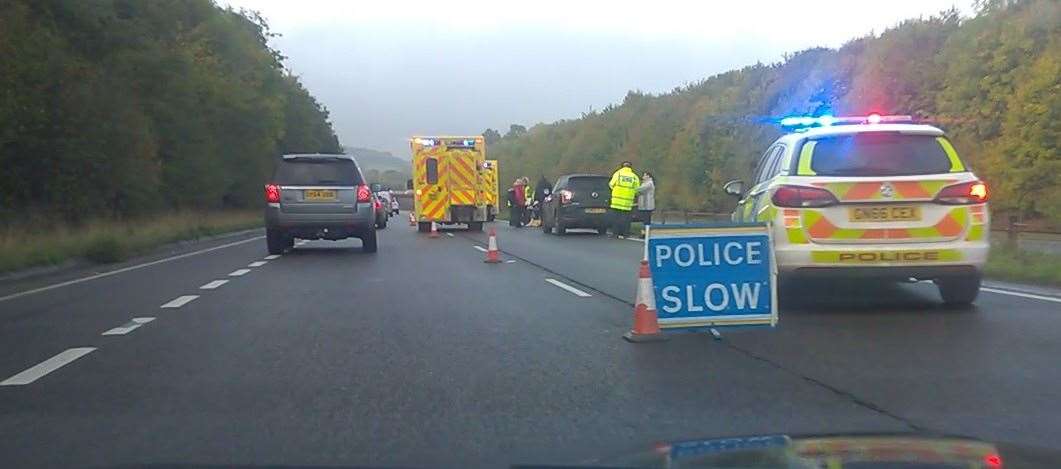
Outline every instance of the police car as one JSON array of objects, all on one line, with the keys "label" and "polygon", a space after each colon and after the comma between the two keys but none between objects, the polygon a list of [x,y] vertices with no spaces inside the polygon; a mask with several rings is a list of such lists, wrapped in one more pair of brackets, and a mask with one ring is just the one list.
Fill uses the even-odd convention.
[{"label": "police car", "polygon": [[750,185],[738,180],[728,182],[723,190],[741,199],[732,216],[735,222],[772,222],[776,261],[781,279],[821,276],[863,277],[891,280],[933,280],[946,304],[966,305],[974,301],[979,291],[983,266],[987,260],[989,223],[988,188],[961,159],[943,131],[933,126],[914,123],[910,116],[884,116],[875,114],[859,117],[800,117],[781,119],[782,126],[793,130],[775,141],[759,159]]}]

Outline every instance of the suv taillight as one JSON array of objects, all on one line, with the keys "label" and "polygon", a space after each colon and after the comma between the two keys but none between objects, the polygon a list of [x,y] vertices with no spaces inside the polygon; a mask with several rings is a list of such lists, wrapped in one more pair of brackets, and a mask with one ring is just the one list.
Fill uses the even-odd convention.
[{"label": "suv taillight", "polygon": [[832,193],[824,189],[800,186],[782,185],[776,189],[771,199],[775,206],[789,208],[816,208],[830,206],[839,203]]},{"label": "suv taillight", "polygon": [[964,183],[944,187],[935,198],[937,203],[952,205],[960,205],[977,204],[987,202],[989,197],[988,187],[983,181],[972,181]]},{"label": "suv taillight", "polygon": [[280,203],[280,186],[275,184],[266,184],[265,187],[265,196],[267,203]]},{"label": "suv taillight", "polygon": [[361,203],[364,202],[370,202],[372,199],[372,194],[369,186],[365,185],[359,185],[357,191],[357,202]]}]

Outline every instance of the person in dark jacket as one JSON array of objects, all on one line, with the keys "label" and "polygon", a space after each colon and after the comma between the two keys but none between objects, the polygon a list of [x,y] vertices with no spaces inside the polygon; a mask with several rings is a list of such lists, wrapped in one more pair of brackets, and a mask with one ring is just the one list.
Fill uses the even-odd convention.
[{"label": "person in dark jacket", "polygon": [[541,209],[544,205],[544,199],[549,195],[552,186],[544,176],[542,175],[534,188],[532,207],[532,219],[540,222],[541,218]]}]

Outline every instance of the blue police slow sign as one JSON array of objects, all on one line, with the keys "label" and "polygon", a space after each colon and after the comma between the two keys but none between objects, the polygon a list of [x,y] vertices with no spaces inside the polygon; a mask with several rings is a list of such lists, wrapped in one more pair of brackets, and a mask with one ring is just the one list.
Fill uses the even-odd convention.
[{"label": "blue police slow sign", "polygon": [[652,276],[659,326],[665,330],[686,330],[730,326],[777,325],[776,272],[772,255],[770,232],[765,224],[722,225],[653,225],[647,235],[647,254]]}]

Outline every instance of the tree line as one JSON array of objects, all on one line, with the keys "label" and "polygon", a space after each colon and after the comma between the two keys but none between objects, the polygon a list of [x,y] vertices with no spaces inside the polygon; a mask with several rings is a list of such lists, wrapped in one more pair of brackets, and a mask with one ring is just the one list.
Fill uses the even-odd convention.
[{"label": "tree line", "polygon": [[975,16],[963,19],[954,9],[931,17],[908,20],[879,34],[855,39],[838,49],[813,48],[789,55],[780,63],[755,65],[720,74],[657,96],[631,90],[620,104],[575,119],[511,130],[506,136],[490,130],[490,156],[500,159],[504,181],[523,175],[555,177],[562,173],[589,171],[609,173],[622,159],[655,173],[660,207],[728,211],[734,202],[722,193],[722,185],[731,178],[748,178],[754,160],[781,131],[769,119],[789,115],[864,115],[870,112],[909,114],[946,129],[961,155],[993,188],[993,208],[1061,222],[1061,153],[1061,3],[1054,0],[987,0],[978,2]]},{"label": "tree line", "polygon": [[207,209],[257,206],[275,157],[286,152],[336,152],[342,149],[328,119],[328,112],[283,65],[283,56],[266,44],[272,34],[263,18],[253,12],[222,9],[209,0],[0,0],[0,177],[0,224],[29,219],[77,223],[94,217],[127,217],[175,209]]}]

